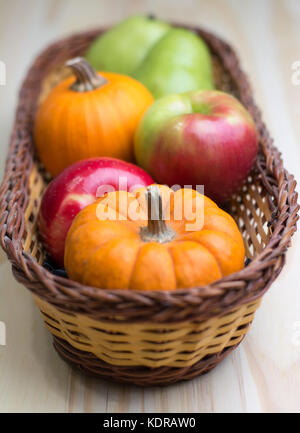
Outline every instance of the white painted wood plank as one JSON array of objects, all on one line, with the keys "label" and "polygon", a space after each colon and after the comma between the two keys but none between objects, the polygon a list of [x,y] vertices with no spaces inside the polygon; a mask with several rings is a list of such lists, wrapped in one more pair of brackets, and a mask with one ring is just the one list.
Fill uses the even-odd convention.
[{"label": "white painted wood plank", "polygon": [[[141,412],[232,412],[299,411],[300,359],[299,311],[300,295],[298,288],[298,260],[300,252],[299,234],[293,238],[293,248],[287,253],[287,265],[264,299],[258,311],[252,328],[242,345],[209,374],[191,381],[163,388],[158,387],[146,389],[114,384],[98,380],[93,380],[71,370],[56,354],[51,344],[51,339],[43,326],[39,313],[33,304],[29,293],[12,278],[9,264],[5,263],[0,266],[1,279],[0,296],[0,320],[4,320],[7,326],[7,346],[0,346],[0,411]],[[0,87],[0,124],[1,136],[0,171],[3,171],[6,149],[13,120],[17,89],[32,59],[48,42],[72,32],[99,25],[106,25],[133,13],[154,13],[163,18],[201,25],[221,35],[233,43],[251,80],[257,100],[277,145],[282,151],[286,167],[300,179],[300,141],[299,106],[300,88],[291,85],[291,62],[300,59],[300,9],[298,0],[256,0],[249,2],[238,0],[144,0],[116,0],[112,2],[93,0],[83,2],[79,0],[10,0],[0,0],[0,59],[7,63],[7,87]]]},{"label": "white painted wood plank", "polygon": [[0,320],[6,324],[6,346],[0,346],[0,369],[1,373],[0,390],[0,412],[42,412],[47,411],[64,412],[68,407],[68,402],[70,371],[69,367],[58,357],[53,348],[51,337],[45,328],[39,312],[34,304],[30,293],[22,286],[16,283],[11,273],[11,266],[7,263],[1,265],[0,271],[1,275],[0,298]]}]

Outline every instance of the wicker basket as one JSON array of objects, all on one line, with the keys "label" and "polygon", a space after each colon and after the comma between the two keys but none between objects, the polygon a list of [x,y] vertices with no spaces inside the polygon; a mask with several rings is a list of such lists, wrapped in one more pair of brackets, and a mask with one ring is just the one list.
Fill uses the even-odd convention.
[{"label": "wicker basket", "polygon": [[246,106],[255,120],[260,139],[260,152],[255,166],[240,192],[233,199],[228,208],[238,224],[243,235],[249,264],[243,270],[205,287],[166,292],[118,291],[103,290],[84,286],[65,278],[53,274],[43,267],[44,251],[37,235],[37,214],[42,193],[48,181],[35,155],[32,134],[33,119],[39,101],[44,98],[49,90],[66,72],[61,66],[66,59],[83,53],[92,40],[99,34],[99,29],[75,35],[52,45],[37,58],[30,70],[21,89],[15,122],[0,195],[1,219],[1,244],[11,262],[14,277],[31,291],[36,303],[40,309],[47,327],[54,336],[54,346],[63,358],[87,373],[120,381],[143,385],[166,384],[194,377],[210,370],[241,342],[248,330],[262,296],[281,271],[284,264],[285,253],[296,227],[298,207],[294,178],[284,169],[280,154],[274,146],[253,99],[247,78],[240,68],[236,55],[229,45],[213,35],[198,29],[193,29],[205,39],[211,50],[213,57],[215,80],[218,88],[233,93]]}]

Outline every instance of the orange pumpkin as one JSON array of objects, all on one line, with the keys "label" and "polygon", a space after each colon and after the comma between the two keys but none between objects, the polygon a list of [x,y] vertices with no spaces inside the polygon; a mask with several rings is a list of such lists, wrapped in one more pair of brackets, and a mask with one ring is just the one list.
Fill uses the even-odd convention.
[{"label": "orange pumpkin", "polygon": [[70,278],[87,285],[108,289],[161,290],[172,290],[178,288],[190,288],[211,283],[220,278],[243,268],[245,255],[243,240],[236,224],[230,215],[219,208],[213,201],[191,189],[181,189],[175,192],[165,186],[153,185],[147,188],[138,189],[133,194],[123,191],[112,192],[82,210],[75,218],[67,236],[65,251],[65,267]]},{"label": "orange pumpkin", "polygon": [[133,161],[133,135],[142,115],[153,102],[153,98],[149,91],[139,82],[129,77],[109,72],[96,73],[90,65],[82,58],[78,57],[67,62],[76,77],[69,77],[56,86],[41,105],[37,113],[34,132],[35,143],[39,157],[46,169],[54,176],[58,174],[65,168],[75,162],[89,157],[104,156],[114,157],[128,161]]}]

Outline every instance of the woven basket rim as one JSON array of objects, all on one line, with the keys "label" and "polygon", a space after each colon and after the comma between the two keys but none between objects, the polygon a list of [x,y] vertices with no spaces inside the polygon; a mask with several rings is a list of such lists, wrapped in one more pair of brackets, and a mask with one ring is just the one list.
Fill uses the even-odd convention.
[{"label": "woven basket rim", "polygon": [[[28,180],[34,160],[33,138],[31,134],[34,111],[41,81],[37,83],[40,72],[51,68],[52,63],[47,64],[49,58],[54,58],[59,49],[66,51],[83,40],[90,41],[105,29],[100,28],[78,33],[53,43],[40,54],[33,63],[21,87],[15,121],[10,143],[3,182],[0,189],[1,229],[0,239],[1,245],[12,264],[14,274],[18,281],[27,286],[33,293],[59,308],[70,313],[80,312],[97,318],[106,319],[121,313],[127,322],[148,319],[159,321],[187,320],[200,317],[204,319],[224,312],[263,295],[282,269],[286,250],[290,244],[290,239],[296,229],[299,206],[297,201],[296,182],[293,176],[284,169],[280,153],[274,145],[267,129],[261,118],[261,114],[255,103],[247,77],[241,69],[238,58],[229,44],[213,34],[195,27],[184,26],[200,34],[206,41],[212,51],[218,55],[223,65],[237,86],[241,100],[253,117],[258,131],[261,150],[255,168],[260,172],[263,183],[269,195],[275,197],[275,206],[273,205],[272,224],[273,232],[269,242],[247,267],[238,272],[223,278],[207,286],[169,291],[151,291],[109,290],[90,287],[53,274],[42,266],[29,254],[22,249],[22,238],[25,228],[24,212],[28,198]],[[17,191],[16,184],[20,187]]]}]

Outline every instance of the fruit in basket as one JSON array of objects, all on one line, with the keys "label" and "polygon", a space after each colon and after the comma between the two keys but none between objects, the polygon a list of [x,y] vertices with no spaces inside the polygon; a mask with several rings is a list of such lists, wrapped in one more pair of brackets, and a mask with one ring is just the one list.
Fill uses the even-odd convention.
[{"label": "fruit in basket", "polygon": [[66,62],[77,78],[69,77],[56,86],[44,101],[38,110],[35,122],[34,133],[35,143],[40,160],[52,176],[56,176],[66,167],[79,160],[91,157],[107,156],[119,158],[128,161],[133,161],[133,138],[135,130],[143,113],[153,103],[153,98],[148,90],[139,82],[129,77],[112,73],[96,73],[85,59],[79,57]]},{"label": "fruit in basket", "polygon": [[258,144],[255,125],[250,115],[240,102],[232,96],[223,92],[206,90],[167,96],[158,100],[147,110],[140,123],[135,136],[135,153],[138,164],[148,171],[155,181],[171,186],[175,184],[196,188],[197,185],[204,185],[204,193],[217,202],[225,202],[240,187],[253,165],[257,155]]},{"label": "fruit in basket", "polygon": [[47,251],[55,263],[60,266],[63,266],[65,238],[75,216],[86,206],[92,203],[104,193],[113,190],[130,190],[153,183],[151,177],[141,168],[133,164],[113,158],[108,158],[102,157],[83,160],[76,163],[67,168],[54,179],[48,186],[43,196],[39,213],[39,232]]},{"label": "fruit in basket", "polygon": [[184,92],[199,89],[213,89],[212,65],[209,50],[204,41],[194,33],[186,29],[173,27],[166,23],[151,17],[134,16],[126,19],[98,37],[91,45],[86,55],[87,58],[96,69],[105,70],[130,75],[143,83],[150,91],[154,97],[158,98],[167,94]]},{"label": "fruit in basket", "polygon": [[67,235],[64,260],[66,270],[70,278],[83,284],[106,289],[161,290],[172,290],[178,288],[190,288],[211,283],[220,278],[243,268],[245,252],[242,237],[233,218],[208,198],[191,189],[180,189],[175,192],[166,186],[152,185],[146,188],[141,188],[132,193],[121,191],[112,192],[85,208],[76,216]]}]

